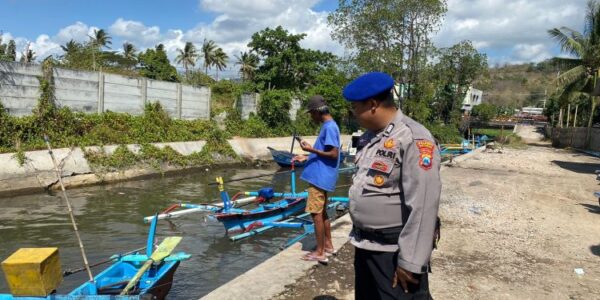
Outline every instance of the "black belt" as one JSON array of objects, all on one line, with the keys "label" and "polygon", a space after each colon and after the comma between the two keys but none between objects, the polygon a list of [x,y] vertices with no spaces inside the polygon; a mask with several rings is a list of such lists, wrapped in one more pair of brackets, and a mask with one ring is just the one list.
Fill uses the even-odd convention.
[{"label": "black belt", "polygon": [[397,245],[398,243],[399,236],[403,228],[403,226],[392,227],[388,228],[377,229],[361,228],[353,226],[353,235],[356,239],[360,240],[364,239],[382,244],[389,245]]}]

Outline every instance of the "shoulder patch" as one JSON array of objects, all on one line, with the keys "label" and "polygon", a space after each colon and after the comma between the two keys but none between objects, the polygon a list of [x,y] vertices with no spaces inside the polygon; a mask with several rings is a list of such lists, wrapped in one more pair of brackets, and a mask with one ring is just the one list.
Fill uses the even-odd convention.
[{"label": "shoulder patch", "polygon": [[434,143],[428,140],[417,140],[416,145],[419,150],[420,154],[419,161],[419,165],[422,169],[427,170],[431,169],[433,164]]}]

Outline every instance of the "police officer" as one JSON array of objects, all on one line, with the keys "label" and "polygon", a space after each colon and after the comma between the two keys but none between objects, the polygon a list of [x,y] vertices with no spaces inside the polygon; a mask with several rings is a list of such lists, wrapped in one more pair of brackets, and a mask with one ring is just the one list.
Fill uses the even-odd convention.
[{"label": "police officer", "polygon": [[360,76],[344,88],[343,95],[351,104],[354,115],[361,126],[368,130],[360,138],[355,162],[357,167],[349,193],[350,203],[350,212],[353,223],[351,242],[355,247],[355,299],[431,299],[428,286],[428,275],[430,258],[433,247],[441,188],[440,171],[441,158],[431,133],[422,125],[403,114],[396,106],[391,91],[395,81],[386,73],[372,72]]}]

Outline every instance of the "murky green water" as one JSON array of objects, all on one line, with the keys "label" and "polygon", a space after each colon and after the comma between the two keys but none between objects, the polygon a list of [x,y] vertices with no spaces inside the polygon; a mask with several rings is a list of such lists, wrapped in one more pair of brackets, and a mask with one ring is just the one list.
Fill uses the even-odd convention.
[{"label": "murky green water", "polygon": [[[206,185],[219,175],[226,179],[273,173],[279,170],[277,166],[258,168],[251,167],[240,170],[218,169],[172,177],[158,178],[68,190],[68,194],[72,204],[90,263],[102,261],[116,253],[122,253],[144,246],[149,225],[143,223],[143,218],[164,209],[174,202],[204,203],[218,201],[218,191],[216,187]],[[192,259],[183,262],[176,273],[169,299],[197,299],[279,252],[279,246],[301,231],[286,229],[274,229],[264,234],[234,243],[225,237],[223,225],[206,219],[204,214],[193,214],[172,220],[160,222],[156,232],[159,239],[173,234],[185,237],[176,250],[192,254]],[[4,259],[20,247],[59,247],[63,269],[74,269],[83,265],[75,235],[69,220],[65,203],[59,195],[38,194],[8,198],[0,198],[0,261]],[[272,186],[277,191],[290,190],[290,175],[277,175],[227,184],[226,188],[232,196],[235,191],[255,190],[265,186]],[[87,279],[86,273],[82,272],[65,278],[58,292],[67,292]],[[0,275],[0,293],[9,293],[4,277]],[[338,185],[347,185],[350,179],[348,174],[340,174]],[[344,196],[347,192],[347,186],[338,189],[334,195]],[[298,179],[299,190],[307,186]],[[105,265],[92,270],[97,275]],[[264,278],[256,280],[264,283]]]}]

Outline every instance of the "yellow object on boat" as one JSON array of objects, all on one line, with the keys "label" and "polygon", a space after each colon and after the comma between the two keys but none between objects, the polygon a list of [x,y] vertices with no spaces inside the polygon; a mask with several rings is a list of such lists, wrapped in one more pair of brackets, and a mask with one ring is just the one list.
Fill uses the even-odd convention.
[{"label": "yellow object on boat", "polygon": [[57,288],[62,281],[62,274],[58,248],[53,247],[51,248],[21,248],[12,254],[12,255],[2,262],[2,266],[8,285],[13,296],[35,296],[44,297],[48,295]]}]

